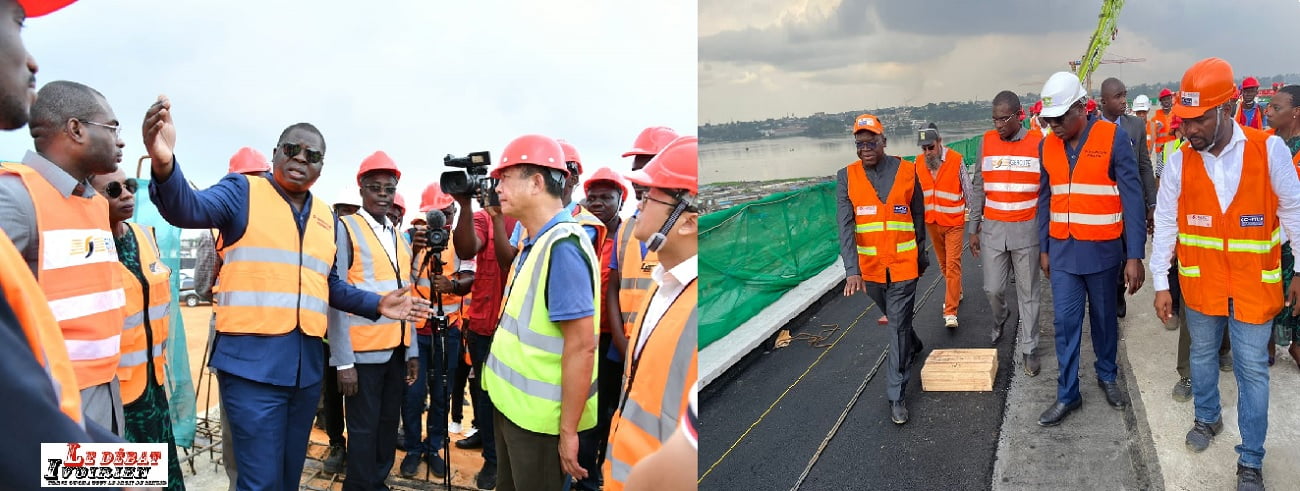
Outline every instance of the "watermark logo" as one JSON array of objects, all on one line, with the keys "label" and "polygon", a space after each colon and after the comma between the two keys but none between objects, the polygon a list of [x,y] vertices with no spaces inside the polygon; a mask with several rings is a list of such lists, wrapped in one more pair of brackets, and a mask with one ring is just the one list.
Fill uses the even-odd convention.
[{"label": "watermark logo", "polygon": [[42,487],[149,487],[166,486],[168,482],[168,450],[166,444],[156,443],[41,443]]}]

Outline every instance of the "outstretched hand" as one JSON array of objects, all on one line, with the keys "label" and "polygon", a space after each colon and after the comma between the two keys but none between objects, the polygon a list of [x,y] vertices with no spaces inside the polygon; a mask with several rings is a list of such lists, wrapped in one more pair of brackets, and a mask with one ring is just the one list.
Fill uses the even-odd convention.
[{"label": "outstretched hand", "polygon": [[416,322],[427,319],[430,314],[430,302],[426,299],[415,297],[409,295],[410,285],[384,295],[379,302],[378,310],[381,315],[394,320]]}]

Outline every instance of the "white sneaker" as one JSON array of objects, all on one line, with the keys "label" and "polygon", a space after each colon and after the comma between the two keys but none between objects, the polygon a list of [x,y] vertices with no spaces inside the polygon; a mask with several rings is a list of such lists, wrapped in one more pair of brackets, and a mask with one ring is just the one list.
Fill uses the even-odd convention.
[{"label": "white sneaker", "polygon": [[475,427],[471,427],[465,432],[464,437],[467,438],[474,436],[478,431],[479,430]]},{"label": "white sneaker", "polygon": [[462,432],[462,427],[461,423],[455,422],[449,422],[448,427],[448,433],[453,434],[458,434]]},{"label": "white sneaker", "polygon": [[956,315],[948,315],[944,316],[945,327],[950,328],[954,328],[958,327],[958,321]]}]

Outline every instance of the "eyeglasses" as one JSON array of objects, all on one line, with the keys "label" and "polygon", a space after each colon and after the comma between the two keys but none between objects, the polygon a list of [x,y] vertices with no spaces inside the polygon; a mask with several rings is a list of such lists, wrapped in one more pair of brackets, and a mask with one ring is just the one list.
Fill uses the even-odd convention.
[{"label": "eyeglasses", "polygon": [[1049,117],[1045,116],[1041,118],[1049,125],[1061,124],[1061,121],[1068,115],[1077,109],[1085,107],[1080,103],[1076,103],[1070,107],[1067,111],[1059,116]]},{"label": "eyeglasses", "polygon": [[874,150],[880,146],[882,142],[876,140],[871,141],[855,141],[855,145],[858,150],[867,150],[869,151]]},{"label": "eyeglasses", "polygon": [[383,194],[392,195],[396,193],[397,189],[393,186],[384,186],[376,184],[370,184],[365,186],[366,189],[372,193],[379,194]]},{"label": "eyeglasses", "polygon": [[301,153],[305,152],[306,161],[311,164],[317,164],[323,161],[323,152],[318,150],[313,149],[304,145],[293,143],[282,143],[279,148],[286,157],[291,159],[296,157]]},{"label": "eyeglasses", "polygon": [[671,208],[675,208],[679,203],[671,203],[654,198],[650,196],[648,192],[643,195],[643,199],[657,203],[662,204]]},{"label": "eyeglasses", "polygon": [[110,199],[118,199],[122,194],[124,189],[134,194],[138,191],[138,182],[134,179],[127,179],[126,181],[120,182],[115,181],[108,184],[105,188],[105,194]]},{"label": "eyeglasses", "polygon": [[107,124],[88,121],[80,121],[84,124],[106,128],[112,131],[115,137],[120,137],[122,130],[120,125],[111,125]]},{"label": "eyeglasses", "polygon": [[1009,121],[1017,115],[1013,114],[1002,118],[992,118],[991,120],[994,126],[997,127],[1007,123]]},{"label": "eyeglasses", "polygon": [[922,149],[927,152],[930,151],[934,150],[935,146],[934,144],[929,144],[925,145],[922,145]]}]

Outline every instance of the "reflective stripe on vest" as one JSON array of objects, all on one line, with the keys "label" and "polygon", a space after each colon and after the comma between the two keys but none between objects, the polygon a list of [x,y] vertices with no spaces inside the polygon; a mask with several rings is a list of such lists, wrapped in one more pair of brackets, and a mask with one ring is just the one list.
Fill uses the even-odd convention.
[{"label": "reflective stripe on vest", "polygon": [[892,281],[904,281],[918,277],[918,259],[915,232],[910,207],[915,189],[915,169],[911,163],[901,160],[886,202],[881,202],[875,189],[867,177],[860,160],[846,167],[848,197],[853,205],[855,224],[855,239],[861,276],[866,281],[885,283],[887,272]]},{"label": "reflective stripe on vest", "polygon": [[125,295],[113,237],[109,229],[108,203],[102,196],[94,195],[89,199],[78,196],[65,197],[38,173],[26,165],[5,163],[0,171],[18,175],[31,196],[35,208],[39,250],[37,279],[48,300],[49,307],[61,329],[67,353],[76,375],[78,390],[108,383],[114,378],[120,355],[120,337],[124,315]]},{"label": "reflective stripe on vest", "polygon": [[1025,137],[1018,141],[1004,142],[994,129],[984,133],[981,145],[982,157],[980,163],[986,197],[984,215],[987,219],[1008,222],[1032,221],[1036,216],[1041,167],[1037,147],[1043,136],[1036,132],[1026,132]]},{"label": "reflective stripe on vest", "polygon": [[[80,393],[73,367],[67,354],[59,325],[55,320],[37,280],[31,274],[26,261],[1,228],[0,231],[0,287],[10,308],[14,313],[33,357],[41,366],[52,388],[56,403],[62,412],[83,428]],[[21,375],[11,373],[6,376]]]},{"label": "reflective stripe on vest", "polygon": [[[533,432],[558,435],[561,412],[561,397],[563,333],[559,324],[550,320],[546,300],[548,294],[563,294],[546,289],[553,247],[561,241],[568,240],[578,245],[588,265],[594,295],[599,286],[598,259],[584,230],[576,221],[566,220],[556,224],[539,236],[526,255],[522,253],[516,257],[513,275],[506,287],[505,302],[498,329],[494,337],[483,375],[483,388],[489,392],[496,408],[518,426]],[[594,427],[596,423],[596,363],[592,364],[587,401],[578,425],[579,432]],[[600,313],[593,296],[592,342],[598,333]]]},{"label": "reflective stripe on vest", "polygon": [[[633,465],[660,448],[676,431],[681,414],[688,406],[690,389],[697,381],[698,281],[693,281],[673,302],[652,330],[636,360],[625,360],[625,373],[629,374],[622,401],[611,423],[605,468],[605,490],[621,490]],[[643,326],[638,326],[632,339],[639,339]]]},{"label": "reflective stripe on vest", "polygon": [[[455,325],[467,317],[466,313],[472,304],[471,294],[462,296],[449,292],[440,292],[444,314],[448,316],[448,325]],[[432,267],[431,263],[426,265],[425,260],[428,252],[427,248],[422,250],[415,256],[415,263],[419,265],[414,282],[416,291],[419,297],[433,300],[431,285],[427,271],[427,267]],[[460,272],[456,270],[458,261],[452,241],[448,241],[448,245],[441,255],[444,266],[442,275],[450,280],[456,280],[461,278]]]},{"label": "reflective stripe on vest", "polygon": [[300,234],[292,207],[265,176],[247,176],[249,187],[248,211],[250,218],[244,234],[237,242],[224,245],[224,262],[219,273],[220,291],[216,297],[217,332],[234,334],[283,335],[299,327],[307,336],[324,337],[328,311],[328,276],[336,254],[335,220],[328,204],[313,195],[309,197],[310,213]]},{"label": "reflective stripe on vest", "polygon": [[961,154],[953,150],[944,148],[942,153],[944,159],[937,170],[930,170],[924,153],[915,158],[918,179],[922,187],[925,205],[925,222],[947,227],[962,225],[965,221],[966,209],[960,172],[960,168],[963,164]]},{"label": "reflective stripe on vest", "polygon": [[1240,184],[1226,212],[1221,209],[1215,189],[1200,154],[1188,145],[1181,150],[1183,160],[1182,191],[1178,199],[1178,241],[1176,253],[1186,306],[1206,315],[1228,316],[1228,300],[1232,298],[1234,318],[1242,322],[1256,324],[1270,323],[1283,306],[1281,275],[1281,230],[1277,214],[1278,202],[1268,170],[1267,133],[1243,127],[1246,138]]},{"label": "reflective stripe on vest", "polygon": [[1056,135],[1048,135],[1043,142],[1043,168],[1048,174],[1051,193],[1049,235],[1058,240],[1070,238],[1085,241],[1105,241],[1119,238],[1123,233],[1122,204],[1117,183],[1110,177],[1111,157],[1117,125],[1106,121],[1098,120],[1093,122],[1081,147],[1075,165],[1071,169],[1063,140]]},{"label": "reflective stripe on vest", "polygon": [[619,299],[625,335],[630,333],[644,313],[638,309],[643,305],[647,292],[653,285],[651,272],[658,263],[657,252],[647,251],[643,257],[641,253],[641,242],[634,237],[633,232],[636,221],[635,215],[623,221],[619,229],[616,247],[620,273],[620,282]]},{"label": "reflective stripe on vest", "polygon": [[168,338],[171,307],[171,271],[162,261],[152,228],[127,222],[133,233],[138,253],[139,265],[148,284],[148,293],[133,272],[121,265],[123,282],[126,293],[126,318],[121,340],[121,358],[116,372],[120,380],[122,401],[125,405],[135,401],[146,391],[148,379],[148,362],[152,355],[155,383],[165,384],[165,346]]},{"label": "reflective stripe on vest", "polygon": [[[392,261],[370,224],[361,217],[355,214],[339,218],[347,230],[351,249],[351,264],[348,269],[347,281],[359,289],[383,295],[407,285],[403,278],[410,278],[411,251],[403,236],[395,234],[396,266]],[[411,340],[404,322],[383,317],[373,320],[346,313],[353,352],[363,352],[388,350],[401,345],[410,346]]]}]

